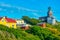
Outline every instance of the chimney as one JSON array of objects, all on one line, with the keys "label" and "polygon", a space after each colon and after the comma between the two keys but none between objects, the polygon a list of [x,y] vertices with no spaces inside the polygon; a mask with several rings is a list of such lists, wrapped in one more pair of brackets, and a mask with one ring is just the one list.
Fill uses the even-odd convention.
[{"label": "chimney", "polygon": [[7,16],[2,17],[5,18],[7,18]]},{"label": "chimney", "polygon": [[7,16],[4,17],[7,18]]}]

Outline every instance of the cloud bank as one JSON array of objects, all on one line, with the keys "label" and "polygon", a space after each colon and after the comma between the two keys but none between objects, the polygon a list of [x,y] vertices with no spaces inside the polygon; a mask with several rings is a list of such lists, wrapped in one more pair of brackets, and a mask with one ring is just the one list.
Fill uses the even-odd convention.
[{"label": "cloud bank", "polygon": [[[18,6],[10,5],[12,4],[7,4],[3,2],[1,4],[0,2],[0,6],[5,7],[18,9],[20,11],[21,10],[25,11],[32,12],[33,15],[38,17],[39,15],[37,13],[42,11],[34,10],[30,9]],[[13,10],[9,11],[12,13],[15,11]],[[4,9],[0,8],[0,11]]]},{"label": "cloud bank", "polygon": [[24,10],[34,12],[38,12],[38,10],[32,10],[27,8],[16,6],[15,6],[8,4],[4,3],[0,3],[0,6],[7,7],[11,7],[9,8],[13,7],[11,8],[17,8],[19,10]]}]

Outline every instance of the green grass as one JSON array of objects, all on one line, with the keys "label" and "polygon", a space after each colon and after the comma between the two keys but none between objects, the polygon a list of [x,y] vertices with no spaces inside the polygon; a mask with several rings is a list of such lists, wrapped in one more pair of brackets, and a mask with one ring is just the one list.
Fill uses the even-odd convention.
[{"label": "green grass", "polygon": [[6,26],[0,25],[0,40],[60,40],[60,24],[56,25],[47,24],[47,27],[45,28],[39,27],[41,26],[33,25],[32,28],[31,26],[29,30],[23,30],[20,28],[15,29],[13,28],[9,28]]},{"label": "green grass", "polygon": [[16,29],[5,27],[7,26],[0,25],[0,40],[39,40],[41,39],[37,36],[30,34],[29,34],[26,32],[20,29]]}]

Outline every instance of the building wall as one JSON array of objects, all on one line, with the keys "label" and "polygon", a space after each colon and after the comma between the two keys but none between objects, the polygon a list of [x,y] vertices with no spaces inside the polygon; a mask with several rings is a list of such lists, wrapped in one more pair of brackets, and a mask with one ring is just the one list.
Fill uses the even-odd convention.
[{"label": "building wall", "polygon": [[46,27],[46,23],[44,22],[40,22],[42,23],[38,23],[37,25],[42,27],[45,28]]},{"label": "building wall", "polygon": [[7,24],[5,18],[3,18],[0,20],[0,24],[5,25]]},{"label": "building wall", "polygon": [[39,17],[39,21],[40,20],[44,22],[47,22],[47,16],[43,17]]},{"label": "building wall", "polygon": [[17,24],[24,24],[24,20],[16,20]]},{"label": "building wall", "polygon": [[47,23],[49,23],[54,25],[56,22],[54,18],[53,19],[50,17],[47,18]]},{"label": "building wall", "polygon": [[52,24],[52,20],[49,16],[47,19],[47,23],[48,23]]},{"label": "building wall", "polygon": [[54,19],[52,19],[52,23],[53,25],[56,24],[56,20]]},{"label": "building wall", "polygon": [[[8,28],[17,28],[16,25],[16,23],[7,23],[7,22],[3,17],[1,21],[0,19],[0,24],[4,25],[10,27]],[[13,27],[13,26],[14,26],[15,27]]]},{"label": "building wall", "polygon": [[5,25],[11,28],[17,28],[16,25],[16,23],[8,23]]}]

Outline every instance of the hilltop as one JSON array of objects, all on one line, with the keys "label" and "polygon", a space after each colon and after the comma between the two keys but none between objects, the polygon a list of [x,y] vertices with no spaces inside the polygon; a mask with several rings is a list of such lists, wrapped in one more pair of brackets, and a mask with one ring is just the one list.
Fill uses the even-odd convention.
[{"label": "hilltop", "polygon": [[59,25],[55,25],[47,24],[47,27],[45,28],[43,28],[39,26],[33,25],[32,28],[31,26],[29,30],[23,30],[20,28],[15,29],[13,28],[9,28],[5,26],[1,25],[0,26],[0,40],[60,40],[60,23],[57,24]]}]

